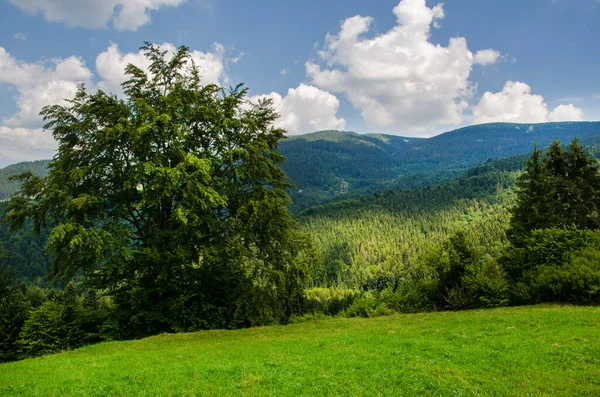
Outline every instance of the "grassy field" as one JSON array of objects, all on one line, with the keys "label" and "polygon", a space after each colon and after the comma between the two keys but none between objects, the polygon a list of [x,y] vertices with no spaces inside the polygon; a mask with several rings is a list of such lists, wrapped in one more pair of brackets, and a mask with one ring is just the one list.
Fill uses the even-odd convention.
[{"label": "grassy field", "polygon": [[488,310],[387,316],[371,319],[334,319],[297,324],[230,331],[211,331],[188,334],[163,335],[136,341],[104,343],[60,354],[0,365],[0,395],[66,396],[71,395],[144,395],[148,396],[249,395],[299,396],[304,395],[511,395],[517,396],[560,395],[600,395],[600,307],[537,306]]}]

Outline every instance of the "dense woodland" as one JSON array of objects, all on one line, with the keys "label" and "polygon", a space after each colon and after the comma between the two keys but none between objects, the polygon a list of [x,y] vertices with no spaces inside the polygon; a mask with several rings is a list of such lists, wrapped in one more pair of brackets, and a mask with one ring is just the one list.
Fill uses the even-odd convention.
[{"label": "dense woodland", "polygon": [[[0,186],[11,199],[1,204],[4,222],[0,228],[0,362],[40,355],[105,340],[131,339],[166,332],[282,324],[326,315],[375,316],[393,312],[435,311],[549,302],[600,304],[600,173],[594,156],[600,149],[597,123],[534,125],[542,132],[539,146],[523,148],[532,130],[514,124],[480,126],[454,131],[431,140],[325,132],[292,139],[281,145],[281,151],[290,158],[285,168],[297,187],[291,184],[279,166],[285,159],[279,151],[284,131],[271,126],[277,116],[268,100],[249,106],[242,86],[227,91],[216,86],[202,86],[194,65],[188,68],[188,50],[184,46],[169,59],[158,48],[148,44],[144,49],[152,64],[148,73],[129,65],[129,80],[124,85],[127,101],[100,91],[89,95],[82,86],[69,106],[54,106],[43,109],[48,125],[59,143],[58,153],[46,169],[48,162],[26,163],[2,171],[20,173],[16,179]],[[298,197],[298,187],[316,187],[292,214],[287,191]],[[347,184],[342,200],[328,193],[341,174]],[[571,138],[580,135],[565,148],[558,139],[550,143],[549,134]]]}]

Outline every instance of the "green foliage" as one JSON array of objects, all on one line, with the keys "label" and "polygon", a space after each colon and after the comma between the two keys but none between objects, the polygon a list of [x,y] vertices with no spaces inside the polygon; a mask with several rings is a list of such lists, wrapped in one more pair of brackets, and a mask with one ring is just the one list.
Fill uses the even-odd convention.
[{"label": "green foliage", "polygon": [[444,307],[455,310],[476,307],[496,307],[506,305],[508,301],[508,283],[501,268],[489,254],[479,254],[475,249],[472,242],[462,231],[457,231],[445,242],[440,249],[427,259],[428,265],[436,269],[438,276],[437,293],[434,297],[440,307]]},{"label": "green foliage", "polygon": [[462,279],[462,283],[465,289],[470,292],[473,299],[473,307],[488,308],[506,306],[509,302],[509,283],[503,270],[494,258],[487,254],[470,266]]},{"label": "green foliage", "polygon": [[341,314],[345,317],[363,317],[365,318],[382,316],[391,314],[392,312],[385,303],[378,301],[372,294],[367,292],[357,299],[346,309]]},{"label": "green foliage", "polygon": [[559,300],[567,302],[583,304],[596,304],[600,303],[600,250],[597,248],[586,248],[575,253],[571,254],[569,260],[561,266],[553,269],[548,268],[540,271],[537,280],[537,288],[535,287],[538,296],[542,298],[551,297],[555,300]]},{"label": "green foliage", "polygon": [[515,302],[564,302],[580,304],[600,304],[600,246],[597,232],[594,241],[582,243],[576,247],[570,247],[562,252],[560,261],[550,256],[547,261],[530,268],[519,280],[514,287]]},{"label": "green foliage", "polygon": [[[432,269],[420,264],[456,230],[462,230],[475,245],[482,248],[481,256],[486,253],[496,257],[506,240],[505,233],[509,219],[508,208],[513,199],[511,191],[516,175],[509,163],[496,166],[490,163],[446,184],[436,187],[403,192],[391,192],[369,196],[360,200],[351,200],[312,208],[299,214],[299,221],[304,231],[312,237],[323,261],[323,269],[313,278],[328,286],[343,286],[360,290],[367,289],[383,290],[387,288],[394,289],[406,282],[431,277]],[[499,167],[507,167],[509,171]]]},{"label": "green foliage", "polygon": [[63,350],[70,350],[91,343],[99,341],[98,330],[98,319],[95,314],[94,308],[86,307],[76,293],[74,285],[70,283],[64,291],[54,299],[48,300],[32,312],[23,325],[19,342],[25,356],[34,356],[52,353]]},{"label": "green foliage", "polygon": [[[8,224],[0,223],[0,250],[4,249],[6,254],[3,262],[0,267],[12,273],[16,282],[34,282],[40,285],[47,285],[48,277],[50,266],[50,258],[44,251],[44,245],[46,244],[49,233],[46,229],[37,234],[31,232],[31,222],[28,222],[22,229],[10,231]],[[0,215],[4,210],[6,203],[0,203]]]},{"label": "green foliage", "polygon": [[304,311],[310,313],[322,313],[327,315],[334,316],[343,311],[353,304],[362,294],[358,291],[352,289],[338,288],[334,287],[332,288],[313,288],[305,291],[305,306]]},{"label": "green foliage", "polygon": [[537,267],[546,265],[555,266],[560,265],[568,261],[569,255],[582,249],[589,246],[594,247],[600,247],[600,234],[596,231],[572,229],[551,228],[547,229],[541,229],[532,231],[522,242],[522,247],[511,246],[507,248],[500,260],[507,273],[514,282],[521,280],[529,272],[534,271]]},{"label": "green foliage", "polygon": [[[201,86],[199,69],[191,62],[188,48],[182,46],[172,55],[148,43],[142,49],[150,62],[149,73],[129,64],[125,70],[130,79],[124,83],[125,101],[104,93],[87,94],[83,85],[67,106],[48,106],[41,112],[59,145],[57,155],[50,163],[48,177],[39,177],[27,172],[17,177],[23,181],[19,194],[11,199],[6,208],[6,218],[14,230],[30,219],[36,232],[51,227],[46,248],[52,255],[52,275],[66,280],[76,274],[83,273],[93,285],[108,292],[117,308],[115,318],[125,337],[208,328],[245,326],[285,321],[302,306],[302,291],[308,270],[303,254],[311,245],[298,231],[287,207],[290,201],[285,189],[291,186],[279,165],[284,159],[277,149],[285,131],[272,127],[277,116],[269,100],[250,105],[246,89],[241,86],[225,90],[213,85]],[[27,325],[26,333],[36,333],[34,324],[53,323],[58,317],[56,305],[49,303]]]},{"label": "green foliage", "polygon": [[517,180],[518,192],[508,235],[511,243],[499,259],[511,280],[512,303],[523,303],[557,301],[583,303],[598,303],[597,292],[600,288],[600,283],[594,263],[595,253],[600,247],[600,173],[597,161],[580,146],[576,138],[565,150],[558,140],[554,141],[545,154],[536,148],[527,163],[525,171]]},{"label": "green foliage", "polygon": [[408,313],[425,312],[434,310],[438,307],[435,300],[438,293],[438,279],[429,277],[412,281],[406,281],[399,285],[394,289],[390,288],[382,290],[378,295],[378,300],[391,310],[402,313]]},{"label": "green foliage", "polygon": [[515,246],[523,246],[525,237],[533,230],[557,227],[566,227],[594,230],[600,228],[600,174],[597,161],[591,158],[580,145],[576,138],[565,151],[556,139],[545,154],[536,147],[526,165],[525,171],[518,179],[517,183],[518,191],[517,200],[512,212],[511,226],[509,232],[511,243]]},{"label": "green foliage", "polygon": [[20,358],[19,333],[29,314],[30,307],[26,299],[21,286],[17,287],[11,287],[9,276],[5,271],[0,270],[0,362],[14,361]]}]

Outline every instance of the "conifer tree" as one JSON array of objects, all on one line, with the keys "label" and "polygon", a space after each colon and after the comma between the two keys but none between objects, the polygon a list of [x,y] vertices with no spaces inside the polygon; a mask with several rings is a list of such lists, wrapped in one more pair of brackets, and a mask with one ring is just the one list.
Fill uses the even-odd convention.
[{"label": "conifer tree", "polygon": [[590,229],[595,230],[600,228],[600,174],[597,161],[590,157],[576,139],[564,150],[559,141],[554,141],[545,154],[536,147],[526,164],[525,172],[518,178],[517,184],[518,192],[516,204],[512,210],[512,217],[508,234],[513,246],[520,247],[523,243],[525,237],[533,230],[550,228],[554,227],[565,228]]}]

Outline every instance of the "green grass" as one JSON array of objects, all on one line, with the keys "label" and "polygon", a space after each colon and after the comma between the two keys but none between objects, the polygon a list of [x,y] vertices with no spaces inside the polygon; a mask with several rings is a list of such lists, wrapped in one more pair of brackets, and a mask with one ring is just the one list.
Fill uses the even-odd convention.
[{"label": "green grass", "polygon": [[33,395],[46,396],[91,395],[103,396],[118,395],[176,396],[213,395],[272,395],[276,396],[325,395],[565,395],[600,395],[600,307],[536,306],[502,309],[388,316],[371,319],[332,319],[285,326],[262,327],[235,331],[210,331],[187,334],[163,335],[136,341],[104,343],[60,354],[0,365],[0,395]]}]

